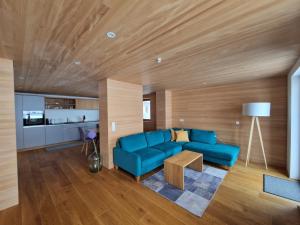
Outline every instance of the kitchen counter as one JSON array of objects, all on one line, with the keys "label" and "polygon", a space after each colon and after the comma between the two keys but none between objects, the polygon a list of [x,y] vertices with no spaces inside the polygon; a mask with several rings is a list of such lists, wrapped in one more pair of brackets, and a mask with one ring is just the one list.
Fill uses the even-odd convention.
[{"label": "kitchen counter", "polygon": [[77,125],[83,124],[81,125],[92,124],[99,124],[99,121],[88,121],[84,122],[71,122],[59,123],[53,124],[39,125],[27,126],[23,126],[23,128],[27,128],[40,127],[57,126],[66,125],[74,125],[79,124]]},{"label": "kitchen counter", "polygon": [[80,128],[84,128],[86,130],[91,129],[95,129],[99,123],[99,121],[88,121],[84,122],[72,122],[55,124],[47,125],[25,126],[24,129],[24,148],[29,148],[42,147],[46,145],[56,144],[73,141],[77,141],[81,139],[80,134]]},{"label": "kitchen counter", "polygon": [[66,125],[81,124],[99,124],[99,121],[87,121],[85,122],[66,122],[62,123],[48,124],[43,126],[53,126]]}]

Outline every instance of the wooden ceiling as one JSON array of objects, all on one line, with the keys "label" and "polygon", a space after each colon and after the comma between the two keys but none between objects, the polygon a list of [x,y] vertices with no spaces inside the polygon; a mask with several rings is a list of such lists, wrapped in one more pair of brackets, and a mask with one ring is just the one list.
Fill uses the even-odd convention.
[{"label": "wooden ceiling", "polygon": [[[98,90],[97,80],[109,77],[113,79],[143,84],[145,93],[161,89],[195,88],[207,85],[217,85],[285,74],[293,65],[300,54],[300,0],[212,0],[208,1],[188,0],[79,0],[0,0],[0,57],[14,59],[16,91],[25,91],[88,96],[97,96]],[[105,34],[109,31],[117,32],[117,39],[109,40]],[[158,56],[162,57],[162,64],[157,64],[155,60]],[[76,59],[81,61],[80,65],[73,64]]]}]

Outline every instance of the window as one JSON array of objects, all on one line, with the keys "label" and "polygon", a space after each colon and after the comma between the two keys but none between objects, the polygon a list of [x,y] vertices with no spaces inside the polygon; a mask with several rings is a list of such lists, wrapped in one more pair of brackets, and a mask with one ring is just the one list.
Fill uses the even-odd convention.
[{"label": "window", "polygon": [[143,119],[146,120],[150,120],[151,118],[151,101],[149,100],[144,100],[143,103]]}]

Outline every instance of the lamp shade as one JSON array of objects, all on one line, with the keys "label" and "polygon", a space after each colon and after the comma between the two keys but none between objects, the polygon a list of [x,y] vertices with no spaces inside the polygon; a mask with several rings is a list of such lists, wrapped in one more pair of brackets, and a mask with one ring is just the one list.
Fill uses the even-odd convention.
[{"label": "lamp shade", "polygon": [[271,116],[270,115],[271,103],[267,102],[255,102],[253,103],[249,103],[243,104],[243,115],[250,116],[267,117]]}]

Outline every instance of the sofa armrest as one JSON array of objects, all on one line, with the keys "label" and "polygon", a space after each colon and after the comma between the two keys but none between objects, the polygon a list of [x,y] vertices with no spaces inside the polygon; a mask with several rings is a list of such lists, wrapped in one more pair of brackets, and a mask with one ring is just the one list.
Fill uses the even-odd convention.
[{"label": "sofa armrest", "polygon": [[141,158],[137,155],[133,153],[125,151],[118,147],[115,147],[113,153],[113,158],[114,164],[118,166],[136,176],[140,176],[141,174]]}]

